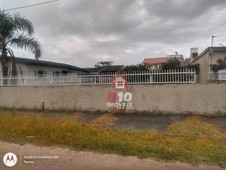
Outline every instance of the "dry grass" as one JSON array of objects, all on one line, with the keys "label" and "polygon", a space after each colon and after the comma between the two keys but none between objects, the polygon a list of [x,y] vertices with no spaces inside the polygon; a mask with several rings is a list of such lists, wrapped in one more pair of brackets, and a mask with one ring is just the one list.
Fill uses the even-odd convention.
[{"label": "dry grass", "polygon": [[116,153],[124,155],[133,155],[141,157],[153,157],[168,160],[177,160],[194,163],[206,163],[222,165],[226,165],[226,136],[216,127],[204,121],[200,118],[194,117],[188,118],[181,122],[171,125],[167,131],[163,133],[152,131],[126,131],[102,128],[109,125],[110,127],[115,120],[114,116],[108,114],[88,123],[82,123],[77,120],[78,116],[53,117],[49,117],[41,115],[8,115],[0,113],[0,139],[7,141],[21,143],[30,143],[42,145],[58,145],[80,150],[90,150],[111,153]]},{"label": "dry grass", "polygon": [[117,118],[113,115],[115,114],[111,114],[107,113],[109,114],[105,114],[96,119],[92,120],[87,122],[86,124],[91,127],[106,127],[104,128],[112,126],[115,122],[116,120],[117,122]]},{"label": "dry grass", "polygon": [[175,123],[169,126],[168,131],[176,135],[176,134],[182,136],[189,136],[206,137],[212,137],[216,138],[224,136],[224,135],[218,127],[214,125],[204,121],[199,117],[198,116],[194,116],[186,119],[182,122]]}]

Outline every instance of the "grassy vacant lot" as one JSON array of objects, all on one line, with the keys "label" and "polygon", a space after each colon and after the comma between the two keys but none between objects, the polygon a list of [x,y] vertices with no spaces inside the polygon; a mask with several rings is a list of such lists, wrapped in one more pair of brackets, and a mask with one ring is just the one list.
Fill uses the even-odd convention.
[{"label": "grassy vacant lot", "polygon": [[154,131],[127,131],[117,130],[106,128],[116,121],[114,115],[107,114],[95,120],[86,123],[78,121],[79,113],[58,117],[52,117],[41,115],[29,114],[10,114],[0,113],[0,140],[21,143],[29,143],[41,145],[56,145],[64,147],[67,147],[78,150],[89,150],[108,153],[115,153],[125,155],[132,155],[140,157],[150,157],[168,160],[176,160],[193,163],[200,163],[217,164],[222,166],[226,166],[226,136],[221,132],[219,128],[209,123],[205,122],[200,117],[190,117],[181,122],[176,123],[169,126],[167,131],[161,133]]}]

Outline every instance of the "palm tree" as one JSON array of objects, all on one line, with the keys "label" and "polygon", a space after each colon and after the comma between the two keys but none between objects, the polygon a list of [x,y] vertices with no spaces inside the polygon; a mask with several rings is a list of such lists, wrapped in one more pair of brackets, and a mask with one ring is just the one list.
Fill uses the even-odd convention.
[{"label": "palm tree", "polygon": [[[0,59],[2,70],[2,77],[6,77],[10,75],[15,76],[17,75],[17,71],[16,66],[15,59],[13,51],[8,46],[27,49],[31,51],[35,56],[36,59],[39,59],[41,56],[41,51],[40,44],[33,37],[34,29],[32,23],[28,20],[18,14],[11,16],[10,14],[0,10]],[[13,68],[10,72],[9,68]]]}]

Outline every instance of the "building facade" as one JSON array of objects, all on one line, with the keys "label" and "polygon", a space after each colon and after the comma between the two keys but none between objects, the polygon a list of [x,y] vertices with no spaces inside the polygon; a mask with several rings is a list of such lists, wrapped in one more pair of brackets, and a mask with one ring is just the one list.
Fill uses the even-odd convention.
[{"label": "building facade", "polygon": [[211,69],[210,65],[213,64],[217,64],[217,60],[222,59],[226,56],[226,47],[209,47],[207,48],[195,58],[191,61],[191,64],[199,64],[200,70],[199,75],[197,81],[197,82],[202,83],[207,83],[208,81],[210,71],[211,73]]},{"label": "building facade", "polygon": [[[62,63],[53,62],[41,60],[30,59],[24,58],[20,58],[16,57],[15,60],[16,63],[17,77],[47,77],[65,75],[71,75],[69,74],[77,75],[80,73],[87,73],[87,71],[78,67]],[[10,64],[8,72],[9,74],[7,75],[11,75],[12,69],[12,64]],[[2,77],[2,69],[0,64],[0,77]]]},{"label": "building facade", "polygon": [[161,68],[162,64],[167,62],[169,60],[175,58],[182,64],[183,64],[184,60],[183,55],[179,54],[181,55],[167,55],[166,57],[150,58],[145,58],[142,63],[149,66],[147,67],[152,70],[159,69]]}]

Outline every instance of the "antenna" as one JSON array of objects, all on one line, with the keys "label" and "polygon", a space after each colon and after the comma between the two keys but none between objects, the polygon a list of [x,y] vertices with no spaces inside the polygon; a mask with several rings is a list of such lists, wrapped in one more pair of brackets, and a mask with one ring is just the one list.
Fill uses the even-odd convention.
[{"label": "antenna", "polygon": [[[212,61],[213,51],[214,53],[213,46],[213,42],[215,37],[219,37],[222,35],[212,35],[211,38],[211,42],[210,55],[210,64],[211,66],[213,62]],[[209,73],[210,71],[210,66],[209,68]]]},{"label": "antenna", "polygon": [[214,38],[222,36],[220,35],[212,35],[211,38],[211,47],[213,47],[214,39]]}]

